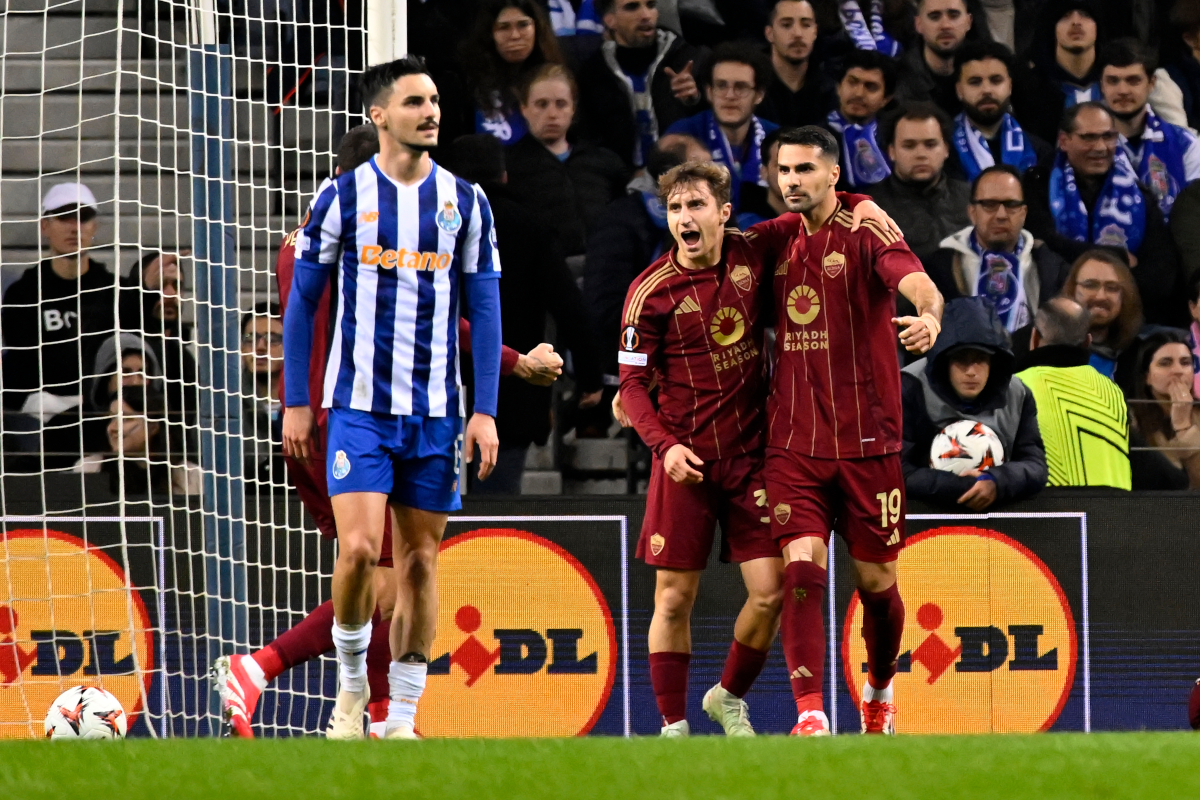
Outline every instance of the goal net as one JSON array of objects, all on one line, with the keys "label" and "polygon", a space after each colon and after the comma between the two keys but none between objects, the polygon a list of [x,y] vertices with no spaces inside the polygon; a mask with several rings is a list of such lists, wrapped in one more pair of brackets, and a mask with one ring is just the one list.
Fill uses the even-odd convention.
[{"label": "goal net", "polygon": [[[216,656],[261,647],[327,598],[334,546],[321,538],[289,488],[280,451],[281,323],[273,268],[280,242],[298,223],[318,183],[332,173],[334,149],[343,132],[362,120],[352,83],[363,65],[366,34],[361,0],[7,0],[0,14],[0,273],[3,285],[3,413],[0,564],[0,737],[42,736],[42,719],[55,696],[77,684],[99,685],[115,693],[133,719],[131,735],[213,735],[220,719],[207,674]],[[284,675],[262,698],[256,723],[266,736],[313,733],[334,692],[335,663],[327,657]]]}]

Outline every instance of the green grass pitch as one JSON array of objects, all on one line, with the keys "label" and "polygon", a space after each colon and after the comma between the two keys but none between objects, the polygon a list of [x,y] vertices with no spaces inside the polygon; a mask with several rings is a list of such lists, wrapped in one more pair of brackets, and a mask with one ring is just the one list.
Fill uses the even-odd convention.
[{"label": "green grass pitch", "polygon": [[132,741],[121,743],[0,743],[0,798],[31,800],[74,797],[167,800],[178,798],[461,798],[566,799],[573,798],[632,798],[652,800],[683,798],[725,798],[819,800],[838,798],[905,800],[1063,798],[1200,798],[1200,735],[1180,733],[1132,733],[1128,734],[870,738],[844,736],[821,740],[766,737],[746,741],[701,736],[688,740],[591,738],[568,740],[434,740],[419,742],[330,743],[317,738],[250,742],[206,740]]}]

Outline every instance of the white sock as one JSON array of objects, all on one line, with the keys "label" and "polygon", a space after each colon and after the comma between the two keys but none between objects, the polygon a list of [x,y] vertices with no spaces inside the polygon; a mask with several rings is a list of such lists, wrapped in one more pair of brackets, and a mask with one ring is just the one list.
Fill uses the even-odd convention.
[{"label": "white sock", "polygon": [[241,661],[243,669],[252,683],[260,692],[264,690],[268,683],[263,669],[253,657],[249,656],[245,656]]},{"label": "white sock", "polygon": [[332,630],[339,668],[340,690],[357,694],[363,692],[367,685],[366,662],[367,649],[372,635],[372,623],[368,620],[365,624],[357,626],[342,626],[335,619]]},{"label": "white sock", "polygon": [[884,702],[889,703],[893,702],[893,682],[889,682],[886,688],[882,689],[874,689],[868,680],[864,685],[863,694],[862,698],[864,702]]},{"label": "white sock", "polygon": [[428,665],[424,663],[401,662],[391,661],[389,668],[389,676],[390,702],[387,720],[387,728],[393,728],[402,725],[414,727],[417,705],[425,689]]}]

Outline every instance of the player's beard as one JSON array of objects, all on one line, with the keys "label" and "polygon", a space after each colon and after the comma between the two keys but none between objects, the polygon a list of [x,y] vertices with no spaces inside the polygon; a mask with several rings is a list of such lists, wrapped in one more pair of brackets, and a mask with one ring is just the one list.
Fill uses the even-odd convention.
[{"label": "player's beard", "polygon": [[802,214],[807,212],[818,206],[823,198],[815,199],[810,195],[806,194],[798,197],[790,197],[784,194],[784,202],[787,207],[789,212]]},{"label": "player's beard", "polygon": [[[418,141],[400,141],[404,146],[419,153],[429,153],[436,149],[439,145],[436,141],[432,144],[422,140]],[[423,123],[416,131],[422,132]],[[441,125],[437,125],[433,130],[438,130]]]},{"label": "player's beard", "polygon": [[974,106],[965,104],[963,106],[964,112],[970,120],[981,126],[989,126],[993,125],[1001,120],[1005,114],[1010,112],[1011,106],[1011,101],[1007,100],[997,106],[996,111],[982,112]]}]

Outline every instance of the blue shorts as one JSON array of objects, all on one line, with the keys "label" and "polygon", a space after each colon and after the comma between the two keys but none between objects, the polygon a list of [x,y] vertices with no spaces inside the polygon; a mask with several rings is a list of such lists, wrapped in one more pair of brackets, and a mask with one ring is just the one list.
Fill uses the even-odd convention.
[{"label": "blue shorts", "polygon": [[371,492],[387,494],[389,503],[433,512],[448,512],[461,510],[459,487],[459,456],[461,452],[461,419],[457,416],[438,417],[396,416],[343,408],[331,408],[328,415],[327,476],[330,497],[351,492]]}]

